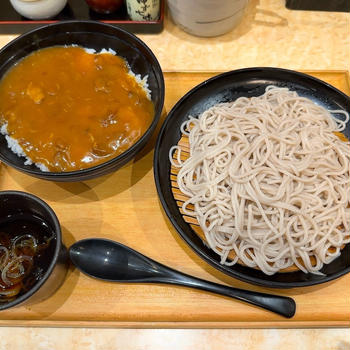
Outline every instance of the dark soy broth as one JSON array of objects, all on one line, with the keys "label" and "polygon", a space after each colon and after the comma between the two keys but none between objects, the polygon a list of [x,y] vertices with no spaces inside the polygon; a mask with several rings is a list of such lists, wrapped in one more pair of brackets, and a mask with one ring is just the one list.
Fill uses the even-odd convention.
[{"label": "dark soy broth", "polygon": [[[22,264],[27,271],[22,278],[18,278],[11,281],[11,285],[7,285],[3,280],[3,277],[0,273],[0,302],[7,302],[12,300],[23,294],[29,290],[43,277],[49,266],[54,254],[56,243],[56,236],[48,223],[38,217],[25,213],[9,215],[0,221],[0,247],[6,247],[10,253],[9,261],[11,261],[11,249],[15,248],[17,258],[23,256],[32,257],[32,263]],[[0,261],[3,262],[5,249],[0,251]],[[28,245],[29,237],[35,244],[35,249]],[[27,244],[14,244],[16,241],[26,240]],[[25,237],[19,239],[21,236]],[[35,241],[31,238],[34,237]],[[11,273],[7,275],[11,276]]]}]

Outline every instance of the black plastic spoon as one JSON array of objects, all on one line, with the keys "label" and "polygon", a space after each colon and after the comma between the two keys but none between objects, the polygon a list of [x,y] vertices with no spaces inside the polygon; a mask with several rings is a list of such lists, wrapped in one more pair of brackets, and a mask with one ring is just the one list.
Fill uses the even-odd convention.
[{"label": "black plastic spoon", "polygon": [[238,299],[263,308],[289,318],[295,314],[296,306],[295,302],[292,298],[268,294],[234,288],[199,279],[172,269],[153,260],[132,249],[117,242],[105,239],[86,239],[77,242],[72,245],[69,250],[70,258],[73,264],[84,273],[92,277],[108,281],[136,283],[161,283],[172,284],[195,288]]}]

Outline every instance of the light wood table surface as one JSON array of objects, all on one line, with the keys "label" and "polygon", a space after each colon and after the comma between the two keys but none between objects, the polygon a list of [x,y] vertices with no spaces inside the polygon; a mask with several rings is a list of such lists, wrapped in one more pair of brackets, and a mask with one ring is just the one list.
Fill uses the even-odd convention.
[{"label": "light wood table surface", "polygon": [[[164,30],[161,34],[138,35],[153,50],[164,71],[221,71],[254,66],[272,66],[300,70],[350,70],[350,13],[292,11],[285,9],[285,0],[251,0],[245,18],[233,31],[217,38],[199,38],[188,35],[175,26],[167,16]],[[181,350],[186,349],[214,349],[218,350],[230,348],[257,350],[267,349],[350,350],[350,328],[278,329],[117,329],[0,327],[0,350],[25,349],[53,350],[60,349],[124,349],[137,349],[141,350],[175,348]],[[17,35],[0,35],[0,47],[11,40]]]}]

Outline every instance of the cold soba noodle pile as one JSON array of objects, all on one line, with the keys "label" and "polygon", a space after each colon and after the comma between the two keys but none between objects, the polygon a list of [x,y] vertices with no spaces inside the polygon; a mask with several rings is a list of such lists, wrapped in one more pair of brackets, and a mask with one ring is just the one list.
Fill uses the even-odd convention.
[{"label": "cold soba noodle pile", "polygon": [[[181,160],[181,146],[174,146],[170,152],[170,159],[173,165],[180,168],[177,177],[179,189],[189,198],[183,205],[184,214],[196,217],[211,249],[221,256],[221,264],[232,265],[239,261],[250,267],[256,267],[270,275],[294,265],[304,272],[318,273],[324,264],[329,263],[339,256],[342,247],[349,242],[350,200],[350,161],[349,142],[340,139],[339,132],[345,128],[350,116],[344,111],[332,111],[344,116],[343,121],[333,118],[331,114],[323,108],[287,89],[269,86],[262,96],[249,98],[242,97],[233,102],[220,104],[209,109],[197,118],[190,117],[181,127],[182,134],[188,135],[190,155],[185,161]],[[172,154],[177,150],[175,158]]]}]

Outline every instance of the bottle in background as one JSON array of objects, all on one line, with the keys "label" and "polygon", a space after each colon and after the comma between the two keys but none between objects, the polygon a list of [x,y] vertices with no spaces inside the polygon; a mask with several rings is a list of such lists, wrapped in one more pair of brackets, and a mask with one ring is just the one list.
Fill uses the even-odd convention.
[{"label": "bottle in background", "polygon": [[160,0],[126,0],[127,11],[129,16],[131,20],[136,21],[154,21],[158,20],[159,16],[160,8]]}]

